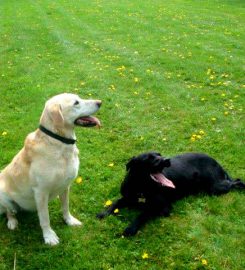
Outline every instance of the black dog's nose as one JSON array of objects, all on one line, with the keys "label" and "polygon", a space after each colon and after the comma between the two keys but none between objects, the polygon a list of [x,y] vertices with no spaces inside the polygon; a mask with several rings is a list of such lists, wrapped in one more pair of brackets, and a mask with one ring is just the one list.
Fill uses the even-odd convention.
[{"label": "black dog's nose", "polygon": [[102,101],[100,100],[96,100],[96,105],[100,108],[102,104]]}]

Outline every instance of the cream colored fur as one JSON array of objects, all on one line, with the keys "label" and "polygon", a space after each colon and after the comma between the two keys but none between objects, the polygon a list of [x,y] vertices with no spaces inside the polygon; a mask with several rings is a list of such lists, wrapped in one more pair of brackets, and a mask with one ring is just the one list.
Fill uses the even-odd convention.
[{"label": "cream colored fur", "polygon": [[[79,152],[76,145],[67,145],[49,136],[38,129],[26,137],[24,146],[11,162],[0,174],[0,213],[6,213],[8,221],[7,227],[13,231],[17,226],[18,222],[15,215],[18,208],[30,211],[37,211],[45,243],[55,245],[59,243],[59,238],[53,230],[50,225],[48,206],[49,201],[59,196],[61,202],[64,220],[69,225],[81,225],[81,222],[70,214],[69,207],[69,189],[71,182],[78,174],[79,162],[78,156]],[[61,136],[75,139],[74,126],[74,122],[78,117],[87,116],[96,112],[102,102],[94,100],[82,100],[76,95],[64,93],[56,96],[47,101],[41,117],[40,122],[44,127]]]}]

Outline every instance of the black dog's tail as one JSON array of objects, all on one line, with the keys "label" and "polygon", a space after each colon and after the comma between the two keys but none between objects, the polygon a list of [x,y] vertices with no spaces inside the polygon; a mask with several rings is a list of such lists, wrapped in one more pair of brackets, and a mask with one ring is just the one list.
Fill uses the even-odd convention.
[{"label": "black dog's tail", "polygon": [[242,179],[237,179],[232,181],[231,189],[236,189],[241,190],[245,189],[245,183],[240,180]]},{"label": "black dog's tail", "polygon": [[222,176],[226,179],[222,180],[221,180],[215,183],[214,184],[212,191],[212,194],[214,194],[218,195],[227,193],[232,190],[244,190],[245,188],[245,183],[239,179],[237,179],[233,180],[226,172],[224,176]]}]

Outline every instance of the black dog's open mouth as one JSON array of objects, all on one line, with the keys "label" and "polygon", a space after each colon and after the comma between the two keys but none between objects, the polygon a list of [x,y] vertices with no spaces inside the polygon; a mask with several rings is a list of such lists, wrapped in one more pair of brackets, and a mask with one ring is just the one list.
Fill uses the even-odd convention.
[{"label": "black dog's open mouth", "polygon": [[173,182],[167,178],[161,173],[152,173],[154,174],[150,174],[151,178],[156,182],[162,185],[163,186],[169,187],[171,188],[175,188],[175,186]]},{"label": "black dog's open mouth", "polygon": [[96,126],[100,127],[101,125],[99,119],[93,116],[83,116],[85,117],[81,117],[75,120],[75,125],[81,126],[84,127],[92,127]]}]

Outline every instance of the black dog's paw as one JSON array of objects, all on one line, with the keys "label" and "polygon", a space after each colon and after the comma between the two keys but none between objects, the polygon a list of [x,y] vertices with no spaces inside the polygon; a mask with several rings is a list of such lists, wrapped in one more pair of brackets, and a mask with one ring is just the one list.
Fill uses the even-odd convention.
[{"label": "black dog's paw", "polygon": [[128,227],[124,230],[123,235],[123,236],[127,237],[136,235],[136,234],[138,230],[136,227]]},{"label": "black dog's paw", "polygon": [[107,216],[107,212],[105,211],[101,212],[96,215],[96,218],[101,219],[105,218]]}]

